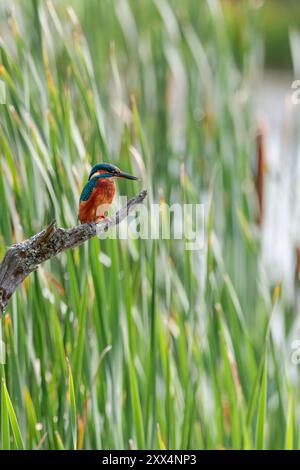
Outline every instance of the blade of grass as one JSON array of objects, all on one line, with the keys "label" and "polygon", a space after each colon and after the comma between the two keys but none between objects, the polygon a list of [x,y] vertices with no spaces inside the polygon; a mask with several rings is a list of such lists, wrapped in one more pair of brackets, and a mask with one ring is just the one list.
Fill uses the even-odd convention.
[{"label": "blade of grass", "polygon": [[265,435],[266,410],[267,396],[267,375],[268,371],[267,366],[267,354],[264,360],[264,366],[262,380],[259,397],[258,398],[258,410],[256,430],[256,450],[260,450],[264,449]]},{"label": "blade of grass", "polygon": [[67,361],[68,366],[69,386],[68,390],[69,400],[70,423],[72,438],[73,449],[76,450],[77,446],[77,424],[76,405],[74,387],[73,377],[70,363]]},{"label": "blade of grass", "polygon": [[4,379],[2,380],[1,389],[1,448],[4,450],[9,450],[10,448],[10,437],[9,422],[8,409],[5,392],[4,389]]},{"label": "blade of grass", "polygon": [[[24,446],[22,437],[18,422],[16,417],[15,412],[10,399],[6,386],[4,379],[2,379],[2,392],[5,397],[5,405],[9,419],[14,438],[14,442],[18,450],[23,450]],[[5,433],[7,433],[7,429],[6,428]]]}]

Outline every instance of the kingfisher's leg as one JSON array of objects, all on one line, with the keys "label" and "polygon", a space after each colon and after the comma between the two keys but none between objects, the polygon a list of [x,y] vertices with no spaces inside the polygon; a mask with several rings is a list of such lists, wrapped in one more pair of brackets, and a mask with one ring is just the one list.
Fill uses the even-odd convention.
[{"label": "kingfisher's leg", "polygon": [[106,218],[108,214],[108,211],[110,204],[102,204],[97,207],[96,214],[97,221],[98,221],[102,220]]},{"label": "kingfisher's leg", "polygon": [[96,219],[96,223],[98,223],[104,220],[105,220],[106,217],[103,215],[102,216],[98,216]]}]

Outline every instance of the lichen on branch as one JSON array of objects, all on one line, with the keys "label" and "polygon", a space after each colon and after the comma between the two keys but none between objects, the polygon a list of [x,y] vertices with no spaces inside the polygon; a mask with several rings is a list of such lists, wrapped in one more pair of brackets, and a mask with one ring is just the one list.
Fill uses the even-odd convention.
[{"label": "lichen on branch", "polygon": [[111,216],[98,223],[91,223],[79,225],[68,229],[58,228],[55,221],[51,222],[47,227],[37,234],[22,242],[11,246],[7,251],[0,265],[0,317],[6,307],[8,301],[18,287],[30,273],[36,270],[40,264],[56,256],[63,251],[74,248],[92,238],[103,233],[113,226],[117,225],[125,219],[133,208],[144,200],[147,194],[147,190],[143,190],[136,196],[128,201],[127,205]]}]

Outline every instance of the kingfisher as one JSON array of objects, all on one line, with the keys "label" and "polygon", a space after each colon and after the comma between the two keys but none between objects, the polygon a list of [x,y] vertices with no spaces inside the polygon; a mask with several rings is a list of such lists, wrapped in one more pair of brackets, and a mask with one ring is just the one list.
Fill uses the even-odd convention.
[{"label": "kingfisher", "polygon": [[82,191],[80,196],[78,217],[81,223],[90,223],[95,222],[97,223],[105,218],[109,207],[113,201],[116,190],[115,178],[123,178],[131,180],[138,180],[137,177],[121,171],[119,168],[114,165],[106,163],[100,163],[93,166],[90,172],[88,180]]}]

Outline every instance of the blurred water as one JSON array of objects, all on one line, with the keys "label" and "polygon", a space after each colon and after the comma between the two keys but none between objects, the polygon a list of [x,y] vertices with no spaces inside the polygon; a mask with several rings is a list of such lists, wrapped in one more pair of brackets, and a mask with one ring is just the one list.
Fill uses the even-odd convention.
[{"label": "blurred water", "polygon": [[266,272],[267,278],[271,284],[283,282],[286,297],[291,301],[294,296],[295,258],[295,246],[297,242],[297,223],[295,223],[295,216],[298,212],[299,200],[297,186],[298,163],[299,159],[293,143],[293,124],[294,106],[291,99],[292,93],[291,85],[293,81],[292,74],[275,71],[267,71],[260,81],[256,90],[255,105],[258,121],[263,128],[266,160],[265,177],[264,212],[264,217],[262,227],[262,265]]},{"label": "blurred water", "polygon": [[256,88],[255,105],[258,121],[264,130],[265,158],[266,156],[264,207],[264,216],[262,224],[262,258],[261,263],[262,277],[270,287],[282,282],[284,299],[291,306],[294,313],[291,326],[287,334],[285,321],[286,311],[286,302],[280,302],[273,311],[271,327],[273,337],[278,347],[282,347],[282,357],[291,380],[298,384],[299,379],[298,371],[290,360],[293,344],[300,339],[300,294],[299,283],[295,282],[296,260],[296,248],[300,246],[300,149],[299,144],[300,104],[296,105],[292,103],[292,92],[293,74],[274,72],[266,72]]}]

